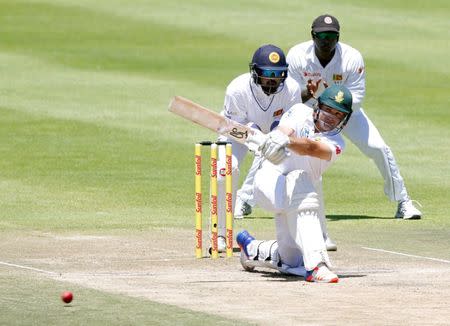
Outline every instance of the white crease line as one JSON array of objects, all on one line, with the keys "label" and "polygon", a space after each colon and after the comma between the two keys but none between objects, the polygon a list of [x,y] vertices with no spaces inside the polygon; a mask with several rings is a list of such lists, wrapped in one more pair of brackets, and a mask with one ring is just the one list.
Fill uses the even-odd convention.
[{"label": "white crease line", "polygon": [[404,256],[416,258],[426,259],[429,260],[441,262],[450,264],[450,261],[448,260],[435,258],[423,256],[407,254],[398,252],[390,251],[382,249],[371,248],[367,247],[360,247],[367,250],[368,250],[381,252],[394,254]]},{"label": "white crease line", "polygon": [[21,265],[13,264],[5,262],[1,262],[0,260],[0,265],[2,265],[19,268],[22,269],[30,270],[53,275],[60,275],[60,273],[53,272],[31,267]]}]

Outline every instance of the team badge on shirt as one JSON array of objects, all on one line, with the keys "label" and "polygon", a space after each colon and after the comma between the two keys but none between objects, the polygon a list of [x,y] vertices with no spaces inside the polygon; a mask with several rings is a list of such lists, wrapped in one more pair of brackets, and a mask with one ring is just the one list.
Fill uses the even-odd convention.
[{"label": "team badge on shirt", "polygon": [[342,151],[340,147],[336,145],[336,155],[339,155]]},{"label": "team badge on shirt", "polygon": [[342,74],[333,74],[333,81],[342,81],[343,77]]},{"label": "team badge on shirt", "polygon": [[277,110],[273,113],[273,117],[277,117],[282,115],[284,110],[284,108],[283,110],[282,108]]}]

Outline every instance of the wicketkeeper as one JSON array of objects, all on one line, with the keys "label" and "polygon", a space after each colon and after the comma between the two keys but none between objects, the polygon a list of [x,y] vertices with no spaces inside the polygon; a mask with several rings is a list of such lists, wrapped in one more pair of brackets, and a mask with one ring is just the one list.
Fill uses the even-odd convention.
[{"label": "wicketkeeper", "polygon": [[[275,45],[268,44],[262,46],[255,51],[249,66],[249,72],[241,75],[234,79],[227,87],[222,114],[226,117],[245,125],[250,125],[266,135],[278,125],[283,113],[287,112],[294,104],[301,103],[301,97],[299,85],[296,81],[288,77],[288,69],[284,52]],[[248,152],[247,146],[222,136],[218,140],[231,142],[233,149],[233,198],[235,198],[239,177],[239,167]],[[225,161],[225,153],[223,147],[219,151],[219,158],[218,167],[220,172],[218,176],[218,203],[224,203]],[[218,231],[219,235],[218,242],[219,251],[225,251],[225,213],[223,205],[218,206]],[[235,217],[242,217],[242,206],[240,202],[235,203]],[[253,176],[261,161],[257,155],[252,166],[253,171],[248,174]]]}]

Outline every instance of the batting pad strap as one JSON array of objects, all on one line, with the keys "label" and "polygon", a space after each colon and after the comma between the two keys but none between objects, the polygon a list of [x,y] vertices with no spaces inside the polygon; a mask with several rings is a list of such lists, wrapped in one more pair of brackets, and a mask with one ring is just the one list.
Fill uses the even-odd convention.
[{"label": "batting pad strap", "polygon": [[278,252],[278,245],[276,240],[267,240],[263,241],[259,240],[254,240],[247,246],[247,250],[249,255],[249,259],[248,264],[254,267],[266,267],[276,269],[278,269],[279,262],[280,260]]}]

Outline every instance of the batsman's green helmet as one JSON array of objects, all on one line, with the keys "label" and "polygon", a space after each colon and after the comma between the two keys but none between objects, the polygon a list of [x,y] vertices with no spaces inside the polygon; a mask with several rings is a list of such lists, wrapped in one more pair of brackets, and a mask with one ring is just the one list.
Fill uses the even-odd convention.
[{"label": "batsman's green helmet", "polygon": [[324,92],[319,96],[318,100],[319,104],[323,104],[342,112],[347,113],[348,116],[347,121],[352,112],[352,95],[350,91],[344,86],[340,85],[332,85],[324,90]]}]

